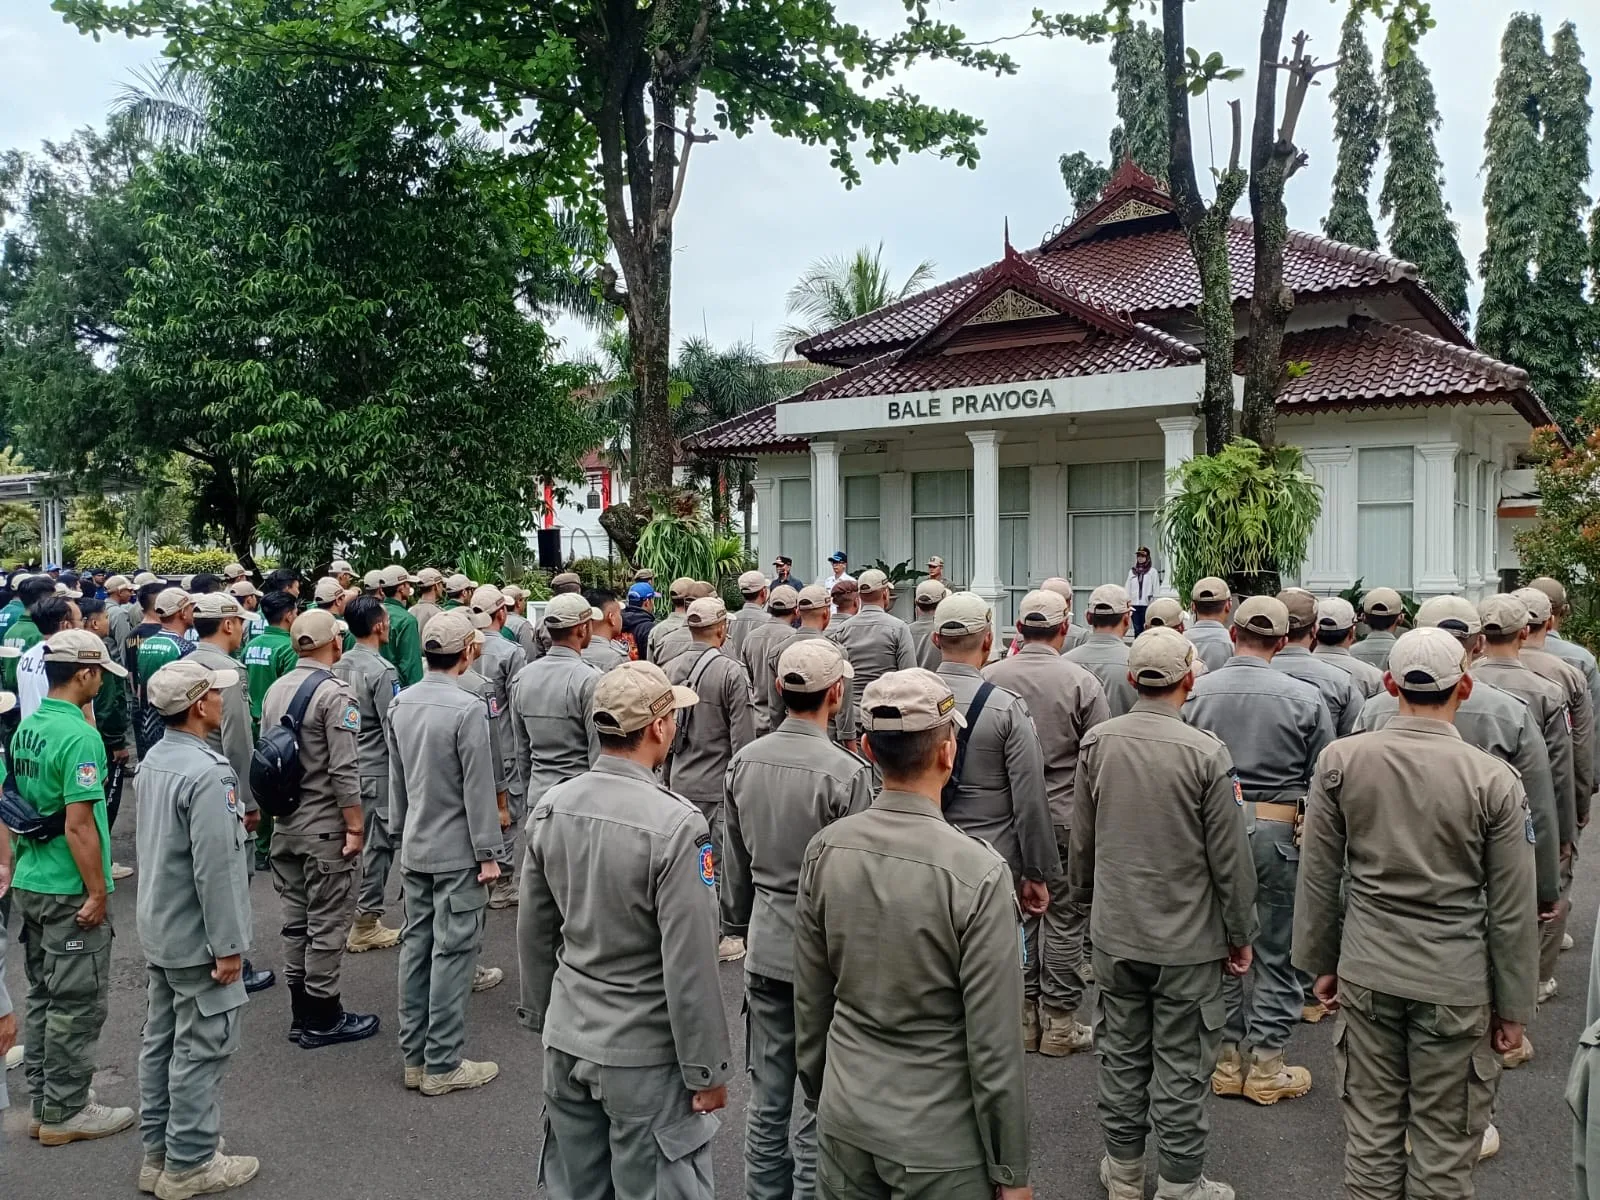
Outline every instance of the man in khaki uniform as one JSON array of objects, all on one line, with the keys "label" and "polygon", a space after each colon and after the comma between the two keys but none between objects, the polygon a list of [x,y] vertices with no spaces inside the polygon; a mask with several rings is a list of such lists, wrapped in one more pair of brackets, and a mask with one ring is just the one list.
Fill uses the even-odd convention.
[{"label": "man in khaki uniform", "polygon": [[1180,634],[1184,633],[1186,621],[1186,614],[1180,602],[1174,597],[1159,597],[1148,606],[1145,619],[1147,628],[1167,628]]},{"label": "man in khaki uniform", "polygon": [[914,602],[916,618],[909,626],[918,667],[929,670],[936,670],[940,660],[940,653],[932,641],[935,628],[934,614],[938,604],[950,591],[940,580],[928,578],[917,585]]},{"label": "man in khaki uniform", "polygon": [[837,646],[820,637],[791,641],[781,654],[777,672],[787,713],[778,728],[733,755],[725,776],[726,874],[723,882],[735,925],[749,927],[745,975],[748,1026],[747,1055],[751,1084],[745,1143],[747,1194],[754,1200],[807,1200],[815,1193],[815,1114],[803,1106],[791,1149],[790,1133],[796,1084],[794,996],[794,912],[804,849],[815,834],[834,821],[869,807],[873,795],[870,764],[831,743],[827,726],[849,692],[850,664]]},{"label": "man in khaki uniform", "polygon": [[[764,675],[769,684],[766,700],[766,710],[773,728],[781,724],[787,715],[786,697],[777,682],[778,666],[781,655],[794,641],[824,638],[831,622],[831,605],[827,590],[814,584],[801,589],[796,600],[796,614],[800,624],[786,639],[776,636],[769,639],[771,646]],[[840,707],[829,719],[827,725],[830,738],[854,753],[859,745],[855,738],[841,735],[840,731],[856,729],[855,703],[851,687],[846,683]],[[756,691],[757,727],[759,731],[761,698],[759,687]],[[840,645],[840,654],[846,653]]]},{"label": "man in khaki uniform", "polygon": [[1107,1152],[1101,1172],[1110,1200],[1144,1200],[1146,1140],[1154,1124],[1159,1150],[1159,1188],[1161,1200],[1232,1200],[1233,1189],[1203,1177],[1209,1121],[1204,1103],[1226,1022],[1223,972],[1238,978],[1249,969],[1258,928],[1255,873],[1228,750],[1220,740],[1185,723],[1181,712],[1194,683],[1198,655],[1191,642],[1168,628],[1157,627],[1135,640],[1127,664],[1141,696],[1130,713],[1097,725],[1086,734],[1077,761],[1068,884],[1072,902],[1094,913],[1095,973],[1100,986],[1099,1115]]},{"label": "man in khaki uniform", "polygon": [[1119,585],[1110,584],[1099,587],[1091,595],[1087,609],[1091,632],[1089,637],[1075,649],[1066,653],[1067,660],[1088,669],[1100,682],[1111,716],[1124,715],[1138,698],[1127,678],[1127,646],[1124,639],[1131,625],[1131,607],[1127,591]]},{"label": "man in khaki uniform", "polygon": [[698,600],[717,597],[716,589],[709,582],[692,580],[684,590],[685,606],[681,614],[682,620],[663,631],[661,625],[657,625],[650,638],[650,659],[665,670],[676,659],[695,650],[695,639],[687,622],[688,607]]},{"label": "man in khaki uniform", "polygon": [[1416,628],[1398,640],[1388,655],[1388,673],[1400,690],[1401,713],[1382,731],[1334,743],[1319,758],[1307,806],[1294,935],[1294,962],[1315,977],[1317,997],[1340,1012],[1335,1032],[1346,1134],[1346,1194],[1363,1199],[1473,1195],[1471,1175],[1489,1119],[1500,1065],[1495,1055],[1515,1049],[1534,1011],[1539,937],[1536,926],[1532,820],[1516,772],[1463,742],[1450,721],[1474,685],[1462,646],[1444,630]]},{"label": "man in khaki uniform", "polygon": [[1574,795],[1577,829],[1586,827],[1597,782],[1594,766],[1595,761],[1596,715],[1581,668],[1553,653],[1550,648],[1549,628],[1553,618],[1553,607],[1547,595],[1539,589],[1525,588],[1512,593],[1529,609],[1528,639],[1523,645],[1520,657],[1532,671],[1564,689],[1574,750]]},{"label": "man in khaki uniform", "polygon": [[730,615],[728,640],[731,647],[729,653],[737,659],[741,657],[744,635],[757,625],[765,623],[769,584],[766,576],[758,570],[743,572],[738,579],[737,584],[744,604],[737,612]]},{"label": "man in khaki uniform", "polygon": [[1073,618],[1075,602],[1072,583],[1067,577],[1049,577],[1041,583],[1040,590],[1051,591],[1061,596],[1067,605],[1068,615],[1067,633],[1064,645],[1063,653],[1070,652],[1082,644],[1090,635],[1090,629],[1076,624]]},{"label": "man in khaki uniform", "polygon": [[[514,680],[528,660],[520,647],[502,636],[508,604],[498,586],[482,584],[471,591],[470,619],[482,635],[468,670],[488,683],[491,731],[497,735],[492,746],[499,759],[496,775],[504,784],[510,829],[519,828],[525,816],[525,786],[518,773],[515,735],[511,727],[510,698]],[[491,885],[489,906],[500,910],[517,903],[511,843],[509,837],[499,859],[500,873]]]},{"label": "man in khaki uniform", "polygon": [[1361,599],[1363,617],[1370,630],[1369,634],[1351,649],[1355,657],[1381,670],[1387,670],[1388,655],[1397,638],[1397,628],[1405,613],[1403,601],[1397,590],[1386,587],[1378,587],[1366,591]]},{"label": "man in khaki uniform", "polygon": [[590,644],[583,651],[581,657],[603,673],[629,660],[631,656],[621,640],[623,629],[621,604],[614,593],[602,590],[595,590],[584,593],[594,612],[594,629]]},{"label": "man in khaki uniform", "polygon": [[1321,599],[1317,605],[1317,645],[1314,651],[1315,656],[1348,675],[1367,700],[1385,693],[1383,670],[1354,656],[1351,649],[1355,644],[1356,613],[1352,605],[1340,596]]},{"label": "man in khaki uniform", "polygon": [[861,600],[857,581],[847,577],[835,581],[828,590],[833,606],[833,623],[836,628],[841,627],[860,612]]},{"label": "man in khaki uniform", "polygon": [[427,622],[444,610],[441,604],[444,581],[444,576],[437,568],[427,567],[417,573],[416,595],[409,610],[420,631],[424,630]]},{"label": "man in khaki uniform", "polygon": [[[582,589],[582,579],[574,572],[562,572],[553,576],[550,584],[551,600],[558,596],[580,594]],[[548,653],[552,644],[552,635],[547,623],[540,622],[534,629],[534,652],[529,652],[529,663]]]},{"label": "man in khaki uniform", "polygon": [[[1061,657],[1068,621],[1066,602],[1056,593],[1039,590],[1028,593],[1017,608],[1018,653],[984,667],[983,678],[1022,697],[1032,715],[1043,755],[1045,788],[1060,861],[1069,874],[1074,781],[1082,742],[1089,729],[1110,718],[1101,684],[1085,669]],[[1027,921],[1030,952],[1025,977],[1025,1001],[1038,1006],[1039,1052],[1048,1056],[1061,1056],[1092,1047],[1091,1029],[1077,1020],[1086,985],[1081,972],[1089,907],[1070,900],[1064,887],[1055,886],[1043,917]]]},{"label": "man in khaki uniform", "polygon": [[526,614],[528,593],[518,585],[510,584],[501,589],[508,601],[509,609],[502,635],[521,647],[528,661],[532,661],[542,653],[539,647],[535,627]]},{"label": "man in khaki uniform", "polygon": [[[741,664],[723,651],[729,628],[729,617],[720,597],[695,598],[688,608],[685,627],[692,639],[693,650],[675,657],[665,668],[669,679],[695,693],[699,702],[678,718],[677,736],[665,768],[664,781],[672,790],[696,803],[710,830],[717,876],[721,878],[727,836],[723,806],[725,774],[732,756],[755,738],[750,679]],[[721,889],[722,935],[718,949],[720,961],[736,961],[745,955],[744,925],[735,920],[730,892]]]},{"label": "man in khaki uniform", "polygon": [[[851,683],[855,706],[859,711],[860,699],[866,686],[889,671],[907,669],[917,665],[917,655],[909,626],[886,610],[890,602],[890,585],[885,573],[875,568],[861,572],[856,584],[860,600],[860,609],[852,619],[831,629],[827,637],[843,649],[855,672]],[[854,739],[856,730],[844,729],[844,737]],[[834,598],[837,602],[839,585],[835,584]]]},{"label": "man in khaki uniform", "polygon": [[364,825],[357,750],[361,711],[349,687],[331,672],[341,655],[338,623],[331,613],[316,608],[297,617],[288,633],[298,657],[298,666],[272,684],[262,701],[262,728],[279,726],[301,686],[320,672],[327,676],[314,689],[299,732],[299,761],[303,771],[298,809],[277,820],[269,861],[283,910],[284,973],[291,995],[291,1038],[307,1049],[367,1038],[378,1032],[379,1016],[345,1011],[340,994],[341,960],[354,917]]},{"label": "man in khaki uniform", "polygon": [[941,817],[941,798],[957,754],[955,734],[963,721],[956,698],[939,675],[914,669],[884,675],[862,696],[867,752],[883,775],[884,787],[868,810],[833,823],[813,837],[802,862],[795,932],[795,1012],[797,1069],[803,1093],[818,1118],[818,1199],[876,1197],[1031,1199],[1024,1055],[1017,1015],[1023,1001],[1018,956],[1019,919],[1011,868],[993,848],[963,834]]},{"label": "man in khaki uniform", "polygon": [[1286,645],[1272,659],[1272,668],[1308,683],[1317,688],[1328,708],[1337,738],[1346,736],[1353,731],[1365,698],[1348,674],[1313,655],[1312,648],[1317,639],[1318,605],[1316,597],[1305,589],[1291,588],[1280,592],[1277,597],[1285,606],[1289,614],[1289,631]]},{"label": "man in khaki uniform", "polygon": [[741,659],[752,682],[755,736],[761,736],[773,729],[779,719],[773,712],[774,683],[772,670],[769,665],[773,660],[773,652],[795,636],[796,631],[791,623],[801,594],[789,586],[770,590],[767,608],[768,616],[766,623],[756,625],[746,632]]},{"label": "man in khaki uniform", "polygon": [[607,1196],[713,1200],[712,1141],[720,1127],[732,1057],[716,962],[718,923],[713,855],[708,827],[696,806],[660,785],[656,776],[676,737],[676,712],[695,704],[695,696],[648,662],[631,661],[608,672],[594,689],[592,719],[602,750],[592,770],[543,792],[530,813],[518,927],[522,985],[521,1022],[544,1040],[544,1181],[552,1200]]},{"label": "man in khaki uniform", "polygon": [[[648,660],[662,666],[663,644],[670,633],[685,627],[688,605],[696,596],[696,581],[689,577],[678,577],[671,582],[668,589],[669,614],[655,623],[649,637]],[[668,647],[675,656],[690,647],[692,640],[685,632],[678,640]]]},{"label": "man in khaki uniform", "polygon": [[[1544,649],[1578,668],[1583,674],[1591,695],[1591,705],[1600,721],[1600,669],[1593,654],[1584,647],[1563,637],[1560,631],[1565,620],[1572,613],[1565,587],[1558,581],[1546,575],[1533,580],[1529,586],[1544,592],[1552,604],[1552,617]],[[1600,735],[1595,740],[1597,785],[1600,785]]]},{"label": "man in khaki uniform", "polygon": [[1215,577],[1207,577],[1198,581],[1191,590],[1191,601],[1196,619],[1185,634],[1195,646],[1208,671],[1220,668],[1233,656],[1233,647],[1229,632],[1229,622],[1233,607],[1231,589],[1225,580]]}]

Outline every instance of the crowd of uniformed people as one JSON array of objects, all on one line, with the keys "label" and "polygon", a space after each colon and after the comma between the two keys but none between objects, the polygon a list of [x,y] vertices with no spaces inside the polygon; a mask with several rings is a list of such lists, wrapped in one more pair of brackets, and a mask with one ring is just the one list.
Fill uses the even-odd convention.
[{"label": "crowd of uniformed people", "polygon": [[[1136,606],[1122,585],[1098,586],[1077,615],[1070,581],[1053,577],[1021,599],[1010,631],[975,592],[952,590],[934,558],[904,622],[883,571],[851,575],[842,553],[808,586],[785,559],[738,577],[743,606],[730,613],[711,582],[675,579],[661,596],[647,570],[620,597],[559,573],[535,619],[522,589],[396,565],[360,577],[337,560],[304,598],[296,571],[253,581],[242,565],[181,581],[52,571],[12,576],[0,617],[6,783],[0,814],[0,969],[13,924],[29,989],[14,1015],[0,974],[0,1048],[22,1063],[34,1137],[50,1147],[140,1129],[139,1191],[177,1200],[247,1184],[259,1161],[224,1151],[219,1090],[248,996],[278,982],[252,962],[251,874],[268,871],[279,897],[287,1038],[308,1051],[374,1036],[381,1018],[344,1005],[343,955],[397,948],[399,1084],[431,1098],[493,1082],[497,1064],[466,1058],[468,996],[502,983],[504,968],[479,961],[487,910],[516,908],[520,1019],[544,1047],[542,1182],[553,1198],[711,1200],[711,1146],[734,1070],[749,1072],[744,1191],[753,1199],[1030,1196],[1025,1055],[1097,1054],[1102,1186],[1112,1199],[1186,1200],[1231,1200],[1233,1187],[1204,1175],[1210,1095],[1270,1106],[1307,1094],[1313,1077],[1285,1055],[1295,1026],[1330,1019],[1346,1140],[1344,1193],[1355,1200],[1471,1196],[1473,1165],[1498,1151],[1498,1080],[1534,1056],[1527,1028],[1555,995],[1577,847],[1597,784],[1596,658],[1560,633],[1568,598],[1555,579],[1481,601],[1436,596],[1415,609],[1383,586],[1352,603],[1295,589],[1239,600],[1220,578]],[[101,1104],[89,1087],[107,1007],[110,890],[133,875],[148,991],[136,1109]],[[1589,1135],[1588,1078],[1600,1065],[1596,1020],[1572,1063],[1577,1195],[1600,1197],[1600,1127]],[[734,1063],[718,964],[743,961],[746,1062]],[[110,830],[136,766],[137,863],[113,863]],[[1594,967],[1587,1017],[1600,1018],[1600,965]]]}]

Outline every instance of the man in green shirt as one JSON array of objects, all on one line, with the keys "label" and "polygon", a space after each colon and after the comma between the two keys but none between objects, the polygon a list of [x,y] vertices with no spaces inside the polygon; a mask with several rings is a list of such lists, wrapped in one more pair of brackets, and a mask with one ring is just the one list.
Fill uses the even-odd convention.
[{"label": "man in green shirt", "polygon": [[135,737],[140,759],[163,737],[165,727],[159,715],[147,702],[147,683],[161,667],[192,653],[193,643],[187,636],[193,625],[193,599],[182,588],[168,587],[157,593],[152,610],[159,627],[144,637],[139,646],[134,674],[135,716]]},{"label": "man in green shirt", "polygon": [[[17,649],[19,656],[44,639],[27,611],[37,602],[55,594],[55,583],[47,576],[39,575],[28,578],[18,590],[18,599],[22,606],[22,613],[5,631],[3,645]],[[18,662],[16,658],[0,659],[0,683],[6,691],[16,692]]]},{"label": "man in green shirt", "polygon": [[[345,607],[349,599],[358,593],[348,592],[333,576],[325,576],[317,581],[314,590],[314,602],[313,607],[331,612],[336,618],[342,621]],[[355,637],[347,628],[342,635],[342,651],[347,654],[355,645]]]},{"label": "man in green shirt", "polygon": [[382,655],[395,665],[402,687],[409,687],[421,680],[423,673],[419,628],[405,603],[416,580],[402,565],[390,565],[380,573],[379,583],[384,597],[383,603],[390,616],[390,637],[382,648]]},{"label": "man in green shirt", "polygon": [[243,659],[247,675],[250,712],[258,739],[262,699],[273,682],[295,668],[298,658],[289,635],[289,629],[298,611],[298,600],[287,591],[274,591],[262,598],[261,611],[266,622],[266,628],[244,646]]},{"label": "man in green shirt", "polygon": [[46,840],[18,838],[12,892],[22,923],[28,991],[24,1037],[25,1065],[37,1138],[46,1146],[102,1138],[132,1127],[135,1118],[131,1108],[111,1108],[89,1101],[99,1035],[107,1014],[112,936],[106,901],[112,889],[109,829],[104,790],[108,762],[99,735],[81,710],[99,694],[105,672],[124,677],[127,671],[112,661],[99,636],[85,630],[64,630],[52,636],[43,662],[50,690],[38,709],[22,721],[11,746],[11,765],[21,797],[44,817],[63,814],[63,832]]},{"label": "man in green shirt", "polygon": [[0,640],[3,640],[5,633],[22,615],[25,610],[18,591],[22,584],[26,583],[29,577],[26,573],[20,572],[11,577],[10,585],[13,590],[13,596],[0,610]]}]

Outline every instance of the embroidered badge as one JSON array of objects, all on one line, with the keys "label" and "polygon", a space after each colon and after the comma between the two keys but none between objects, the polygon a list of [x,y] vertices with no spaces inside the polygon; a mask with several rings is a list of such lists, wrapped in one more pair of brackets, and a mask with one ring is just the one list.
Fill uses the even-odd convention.
[{"label": "embroidered badge", "polygon": [[237,788],[230,786],[226,788],[225,797],[225,801],[228,811],[232,814],[236,815],[240,812],[240,807],[237,794]]},{"label": "embroidered badge", "polygon": [[1536,838],[1534,824],[1530,815],[1525,818],[1525,835],[1526,839],[1529,844],[1536,844]]},{"label": "embroidered badge", "polygon": [[398,696],[402,690],[399,682],[397,679],[392,681],[392,698]]},{"label": "embroidered badge", "polygon": [[77,786],[81,789],[92,788],[99,785],[99,772],[98,765],[94,762],[85,762],[77,765],[75,774]]},{"label": "embroidered badge", "polygon": [[1231,779],[1236,805],[1240,807],[1244,805],[1242,786],[1236,775],[1232,775]]},{"label": "embroidered badge", "polygon": [[63,948],[65,952],[76,952],[84,950],[85,942],[81,939],[69,939],[64,943]]},{"label": "embroidered badge", "polygon": [[712,846],[709,842],[699,846],[699,867],[701,880],[708,888],[716,885],[715,859]]},{"label": "embroidered badge", "polygon": [[492,719],[498,718],[501,714],[502,710],[501,702],[498,696],[492,695],[487,698],[487,706],[489,717]]},{"label": "embroidered badge", "polygon": [[340,725],[342,729],[353,732],[359,732],[361,725],[359,707],[353,703],[346,703]]}]

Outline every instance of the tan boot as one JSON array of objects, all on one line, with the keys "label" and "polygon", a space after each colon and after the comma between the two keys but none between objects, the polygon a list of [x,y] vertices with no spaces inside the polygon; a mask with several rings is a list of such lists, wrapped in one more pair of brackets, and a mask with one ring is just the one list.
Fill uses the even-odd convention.
[{"label": "tan boot", "polygon": [[346,950],[351,953],[360,953],[368,951],[392,948],[400,942],[401,931],[382,925],[376,914],[359,914],[347,936]]},{"label": "tan boot", "polygon": [[418,1066],[404,1066],[404,1087],[408,1090],[419,1090],[424,1076],[424,1067]]},{"label": "tan boot", "polygon": [[505,975],[501,968],[478,965],[475,969],[474,978],[471,990],[475,992],[481,992],[489,990],[501,983]]},{"label": "tan boot", "polygon": [[1255,1055],[1249,1072],[1244,1082],[1243,1094],[1246,1099],[1263,1106],[1275,1104],[1280,1100],[1300,1097],[1311,1091],[1312,1079],[1310,1071],[1303,1067],[1286,1065],[1283,1053],[1279,1051],[1263,1058],[1259,1054]]},{"label": "tan boot", "polygon": [[1243,1094],[1244,1086],[1244,1066],[1238,1046],[1225,1044],[1222,1048],[1211,1081],[1213,1094],[1224,1097],[1239,1096]]},{"label": "tan boot", "polygon": [[159,1152],[154,1154],[146,1153],[142,1159],[136,1188],[140,1193],[154,1195],[160,1175],[165,1171],[165,1155]]},{"label": "tan boot", "polygon": [[1487,1126],[1483,1135],[1478,1158],[1480,1162],[1493,1157],[1498,1154],[1501,1148],[1501,1140],[1496,1126],[1492,1123]]},{"label": "tan boot", "polygon": [[746,951],[746,940],[742,937],[724,936],[719,939],[718,954],[718,962],[723,963],[739,961],[745,957]]},{"label": "tan boot", "polygon": [[1039,1053],[1051,1057],[1063,1057],[1093,1048],[1093,1035],[1091,1027],[1078,1021],[1073,1014],[1056,1012],[1046,1009],[1044,1013],[1043,1031],[1038,1044]]},{"label": "tan boot", "polygon": [[1302,1006],[1301,1023],[1317,1024],[1330,1014],[1330,1010],[1319,1001],[1314,1000]]},{"label": "tan boot", "polygon": [[454,1070],[441,1075],[424,1074],[419,1089],[423,1095],[432,1097],[446,1094],[453,1091],[477,1088],[485,1085],[496,1078],[499,1070],[498,1065],[492,1062],[476,1062],[463,1059]]},{"label": "tan boot", "polygon": [[1034,1004],[1024,1000],[1024,1007],[1022,1017],[1022,1027],[1025,1054],[1039,1052],[1041,1040],[1041,1024],[1037,1008]]},{"label": "tan boot", "polygon": [[156,1182],[155,1193],[159,1200],[188,1200],[192,1197],[211,1194],[240,1187],[254,1179],[259,1171],[259,1159],[249,1156],[230,1156],[217,1152],[209,1161],[191,1169],[175,1173],[165,1170]]},{"label": "tan boot", "polygon": [[1231,1186],[1221,1182],[1207,1179],[1202,1175],[1199,1179],[1185,1183],[1176,1183],[1162,1178],[1158,1178],[1158,1187],[1155,1195],[1157,1200],[1235,1200],[1235,1191]]},{"label": "tan boot", "polygon": [[133,1109],[124,1107],[110,1107],[91,1102],[65,1121],[54,1123],[41,1123],[39,1137],[41,1144],[47,1146],[65,1145],[77,1141],[95,1140],[117,1134],[131,1128],[136,1119]]},{"label": "tan boot", "polygon": [[1530,1039],[1524,1034],[1521,1044],[1512,1050],[1500,1055],[1503,1070],[1514,1070],[1530,1061],[1534,1058],[1534,1049]]},{"label": "tan boot", "polygon": [[491,885],[488,907],[497,910],[501,910],[518,905],[520,899],[518,885],[508,876],[502,876]]},{"label": "tan boot", "polygon": [[1146,1171],[1144,1161],[1116,1160],[1105,1154],[1101,1159],[1099,1175],[1102,1186],[1106,1188],[1108,1200],[1144,1200]]}]

